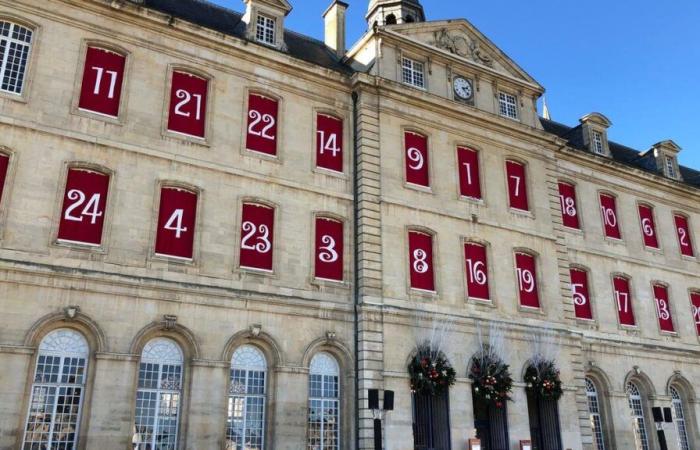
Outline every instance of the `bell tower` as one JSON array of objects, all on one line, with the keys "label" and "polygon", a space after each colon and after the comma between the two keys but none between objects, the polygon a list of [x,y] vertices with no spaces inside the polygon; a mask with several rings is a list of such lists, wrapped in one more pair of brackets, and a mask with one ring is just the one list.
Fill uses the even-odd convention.
[{"label": "bell tower", "polygon": [[370,0],[368,11],[366,17],[369,27],[408,23],[425,21],[425,16],[423,8],[419,0]]}]

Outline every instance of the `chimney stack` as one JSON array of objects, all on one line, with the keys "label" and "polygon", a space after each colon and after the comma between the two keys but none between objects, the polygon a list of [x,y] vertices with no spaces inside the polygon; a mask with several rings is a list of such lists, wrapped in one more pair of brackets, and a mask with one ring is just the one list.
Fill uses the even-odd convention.
[{"label": "chimney stack", "polygon": [[323,15],[325,26],[325,45],[330,48],[340,57],[344,56],[346,50],[345,46],[346,34],[346,12],[349,5],[343,1],[337,0],[333,0],[332,4],[328,8]]}]

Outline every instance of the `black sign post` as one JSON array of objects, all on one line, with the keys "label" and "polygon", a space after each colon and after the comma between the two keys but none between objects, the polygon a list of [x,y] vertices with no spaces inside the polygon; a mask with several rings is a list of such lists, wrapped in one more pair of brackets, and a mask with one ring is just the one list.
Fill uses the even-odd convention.
[{"label": "black sign post", "polygon": [[384,391],[384,396],[383,409],[380,409],[379,404],[379,389],[368,389],[368,408],[372,410],[374,419],[373,423],[374,427],[374,450],[383,450],[382,443],[383,443],[382,428],[382,416],[388,411],[393,410],[394,396],[394,392],[389,390]]}]

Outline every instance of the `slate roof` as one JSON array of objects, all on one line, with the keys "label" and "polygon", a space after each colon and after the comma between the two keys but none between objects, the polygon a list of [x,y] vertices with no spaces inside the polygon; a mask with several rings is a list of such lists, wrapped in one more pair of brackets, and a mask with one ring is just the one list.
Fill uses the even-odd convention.
[{"label": "slate roof", "polygon": [[[660,175],[659,169],[656,165],[656,161],[651,152],[645,153],[614,142],[609,142],[609,147],[613,160],[618,162],[653,174]],[[581,124],[573,128],[566,125],[550,120],[540,118],[540,121],[546,131],[566,140],[569,147],[579,150],[588,152],[583,142],[583,133]],[[681,183],[700,188],[700,171],[695,170],[684,166],[680,166],[680,172],[683,179]]]},{"label": "slate roof", "polygon": [[[162,12],[175,18],[193,23],[227,35],[245,39],[245,25],[242,21],[242,14],[203,0],[143,0],[143,5],[148,8]],[[284,40],[288,49],[287,53],[291,56],[310,63],[319,66],[346,74],[351,74],[352,70],[349,66],[341,62],[340,58],[322,42],[312,38],[285,29]]]}]

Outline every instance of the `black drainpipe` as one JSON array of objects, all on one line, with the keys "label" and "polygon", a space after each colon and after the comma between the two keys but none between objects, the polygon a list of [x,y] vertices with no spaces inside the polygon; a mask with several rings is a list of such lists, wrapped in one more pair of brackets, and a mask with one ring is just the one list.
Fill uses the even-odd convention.
[{"label": "black drainpipe", "polygon": [[358,230],[359,222],[359,170],[358,172],[359,161],[358,124],[358,93],[353,91],[352,96],[353,120],[353,145],[354,149],[353,154],[354,161],[353,176],[353,206],[354,210],[353,217],[353,249],[354,259],[353,263],[354,271],[354,286],[353,290],[354,300],[354,336],[355,400],[355,450],[359,449],[360,392],[359,391],[359,304],[360,300],[359,287],[359,234]]}]

